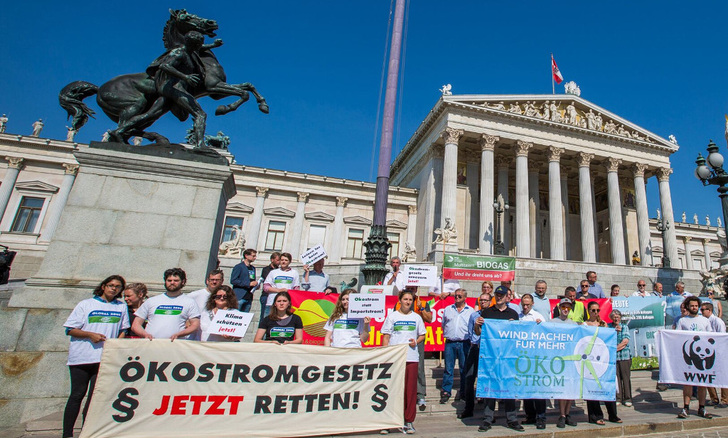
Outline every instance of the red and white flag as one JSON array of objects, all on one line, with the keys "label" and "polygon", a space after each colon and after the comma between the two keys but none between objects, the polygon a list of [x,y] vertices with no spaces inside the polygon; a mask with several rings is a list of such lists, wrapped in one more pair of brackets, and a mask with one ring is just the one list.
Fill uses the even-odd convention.
[{"label": "red and white flag", "polygon": [[563,81],[563,77],[552,55],[551,57],[552,65],[552,73],[553,77],[557,84],[559,84]]}]

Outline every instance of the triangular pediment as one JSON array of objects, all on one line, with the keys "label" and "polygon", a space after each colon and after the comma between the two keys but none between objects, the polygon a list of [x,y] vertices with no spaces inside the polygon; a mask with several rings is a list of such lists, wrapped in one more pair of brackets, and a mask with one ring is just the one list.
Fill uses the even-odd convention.
[{"label": "triangular pediment", "polygon": [[615,114],[576,95],[564,94],[560,95],[458,95],[442,96],[443,104],[468,106],[487,112],[493,112],[510,117],[526,120],[571,130],[581,131],[601,136],[613,137],[623,141],[655,145],[668,148],[674,151],[678,150],[678,145],[659,136]]},{"label": "triangular pediment", "polygon": [[251,207],[247,205],[243,204],[239,202],[232,202],[227,204],[226,210],[230,212],[243,213],[252,213],[254,209]]},{"label": "triangular pediment", "polygon": [[390,220],[386,222],[387,229],[388,228],[406,229],[408,225],[400,221],[394,220]]},{"label": "triangular pediment", "polygon": [[369,226],[373,223],[372,222],[371,220],[360,216],[352,216],[344,218],[344,223],[349,224],[364,225]]},{"label": "triangular pediment", "polygon": [[306,212],[305,217],[308,220],[317,220],[322,221],[333,222],[335,216],[320,211],[307,213]]},{"label": "triangular pediment", "polygon": [[282,207],[274,207],[265,209],[264,210],[265,215],[270,216],[276,216],[287,217],[291,218],[295,216],[295,212],[292,211]]},{"label": "triangular pediment", "polygon": [[58,192],[59,188],[55,186],[46,183],[38,180],[31,181],[19,182],[15,184],[15,189],[19,191],[29,191],[50,193],[54,193]]}]

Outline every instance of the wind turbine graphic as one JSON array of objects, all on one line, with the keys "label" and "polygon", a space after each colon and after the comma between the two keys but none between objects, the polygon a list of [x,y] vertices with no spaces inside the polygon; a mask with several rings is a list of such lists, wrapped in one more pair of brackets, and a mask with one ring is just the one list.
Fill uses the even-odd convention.
[{"label": "wind turbine graphic", "polygon": [[[602,388],[599,377],[603,375],[607,367],[609,356],[609,351],[606,345],[598,336],[599,328],[597,328],[591,338],[582,338],[576,345],[574,354],[561,358],[565,361],[573,361],[580,375],[580,397],[583,397],[583,390],[585,374],[585,368],[586,368],[601,390]],[[595,370],[595,363],[597,368]]]}]

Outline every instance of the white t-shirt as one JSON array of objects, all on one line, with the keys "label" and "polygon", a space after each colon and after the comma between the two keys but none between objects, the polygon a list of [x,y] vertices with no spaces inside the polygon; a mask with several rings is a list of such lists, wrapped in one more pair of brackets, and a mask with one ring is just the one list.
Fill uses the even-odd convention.
[{"label": "white t-shirt", "polygon": [[325,330],[332,332],[331,343],[331,347],[344,348],[361,348],[362,346],[360,337],[363,331],[364,324],[362,319],[351,319],[342,317],[332,323],[329,319],[324,327]]},{"label": "white t-shirt", "polygon": [[[406,315],[398,311],[393,311],[387,316],[381,329],[381,333],[390,335],[389,345],[409,344],[411,339],[416,339],[421,335],[425,335],[426,331],[424,323],[421,317],[413,311]],[[417,346],[407,348],[407,362],[419,362],[419,355]]]},{"label": "white t-shirt", "polygon": [[200,317],[200,311],[194,300],[184,294],[171,298],[165,293],[151,298],[145,301],[135,313],[136,316],[148,322],[145,330],[155,338],[168,339],[173,335],[185,329],[185,323],[187,320]]},{"label": "white t-shirt", "polygon": [[521,310],[519,313],[519,321],[529,321],[536,322],[539,320],[542,322],[546,321],[550,321],[545,318],[538,312],[532,309],[531,309],[528,314],[524,314]]},{"label": "white t-shirt", "polygon": [[698,315],[694,317],[688,316],[684,316],[679,319],[676,325],[676,330],[697,331],[712,332],[713,330],[709,321],[709,320],[701,315]]},{"label": "white t-shirt", "polygon": [[[299,273],[295,270],[289,268],[288,270],[284,271],[278,268],[269,272],[269,273],[264,282],[264,284],[277,288],[281,288],[292,289],[300,286]],[[270,306],[274,304],[276,293],[268,293],[268,296],[266,305]]]},{"label": "white t-shirt", "polygon": [[[64,324],[64,327],[102,334],[108,339],[117,338],[120,332],[130,327],[128,312],[128,308],[125,303],[117,299],[109,303],[100,297],[94,297],[82,301],[75,307]],[[71,336],[67,365],[74,365],[99,363],[101,359],[101,354],[104,346],[104,342],[93,343],[89,338],[78,338]]]},{"label": "white t-shirt", "polygon": [[[396,279],[392,283],[392,285],[395,286],[398,291],[404,290],[406,286],[406,276],[402,270],[400,269],[398,272]],[[385,285],[389,285],[389,281],[393,275],[392,271],[386,275],[382,284]]]},{"label": "white t-shirt", "polygon": [[[197,304],[199,310],[204,313],[208,299],[212,293],[206,289],[208,288],[204,288],[192,292],[186,295],[190,298]],[[202,332],[203,331],[202,327],[198,331],[189,335],[188,338],[190,340],[201,340]]]},{"label": "white t-shirt", "polygon": [[429,289],[429,294],[433,295],[436,294],[440,294],[443,292],[452,294],[461,287],[459,281],[455,279],[445,279],[442,292],[440,286],[442,283],[441,277],[437,277],[437,284]]}]

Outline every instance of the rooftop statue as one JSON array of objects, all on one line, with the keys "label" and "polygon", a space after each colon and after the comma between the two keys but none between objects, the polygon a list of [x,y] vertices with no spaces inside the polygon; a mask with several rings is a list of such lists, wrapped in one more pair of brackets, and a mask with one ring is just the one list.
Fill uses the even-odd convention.
[{"label": "rooftop statue", "polygon": [[95,94],[97,103],[108,117],[119,125],[109,132],[109,141],[128,143],[131,137],[139,136],[157,143],[169,143],[168,139],[158,133],[146,131],[161,116],[170,111],[182,122],[191,116],[193,121],[193,135],[190,143],[199,148],[205,147],[206,114],[196,100],[202,97],[209,96],[216,100],[235,95],[239,99],[228,105],[219,105],[214,114],[221,115],[234,111],[249,99],[249,92],[255,96],[260,111],[267,114],[270,110],[265,100],[250,83],[227,84],[225,72],[212,51],[224,43],[219,38],[211,44],[204,44],[205,36],[215,38],[218,25],[216,21],[199,17],[182,10],[170,10],[170,17],[164,28],[163,39],[166,52],[152,62],[145,72],[121,75],[99,86],[83,81],[72,82],[62,89],[59,95],[59,103],[73,119],[70,128],[77,132],[94,114],[93,110],[83,103],[84,99]]}]

